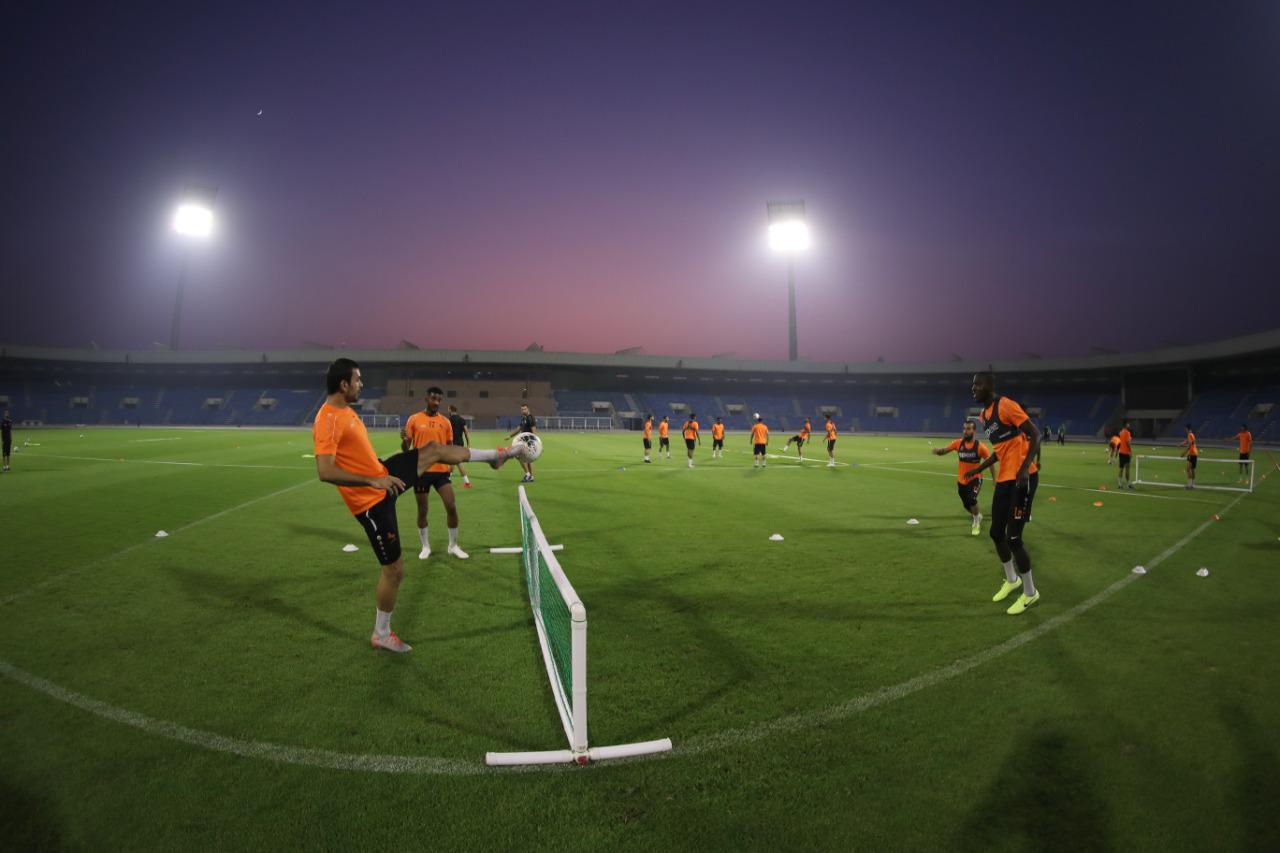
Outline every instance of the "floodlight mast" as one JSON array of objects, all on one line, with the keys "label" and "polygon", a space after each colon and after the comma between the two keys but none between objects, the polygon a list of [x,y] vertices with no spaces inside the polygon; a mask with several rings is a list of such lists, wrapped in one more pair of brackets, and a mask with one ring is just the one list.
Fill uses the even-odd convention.
[{"label": "floodlight mast", "polygon": [[213,205],[218,188],[198,185],[187,185],[183,200],[176,209],[172,221],[172,229],[183,241],[179,276],[170,336],[170,350],[178,351],[180,343],[180,320],[187,275],[190,245],[193,240],[206,240],[211,236],[214,224]]},{"label": "floodlight mast", "polygon": [[768,234],[771,249],[785,254],[787,259],[789,324],[789,361],[798,360],[794,259],[796,253],[807,249],[810,244],[810,236],[805,214],[805,205],[803,200],[766,202],[769,225]]}]

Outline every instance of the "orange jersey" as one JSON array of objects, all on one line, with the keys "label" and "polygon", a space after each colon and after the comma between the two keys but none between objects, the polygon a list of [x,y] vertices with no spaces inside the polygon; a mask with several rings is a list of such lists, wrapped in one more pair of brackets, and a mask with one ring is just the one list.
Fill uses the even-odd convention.
[{"label": "orange jersey", "polygon": [[[317,414],[313,427],[314,452],[316,456],[333,455],[337,466],[348,472],[369,477],[385,476],[389,472],[376,455],[370,443],[367,431],[359,416],[349,407],[340,408],[324,403]],[[388,495],[385,490],[367,486],[337,486],[338,490],[353,515],[364,512],[383,500]]]},{"label": "orange jersey", "polygon": [[762,444],[767,444],[769,432],[768,427],[764,424],[758,422],[752,426],[751,433],[752,443],[757,445]]},{"label": "orange jersey", "polygon": [[1243,430],[1236,435],[1239,442],[1239,453],[1247,453],[1251,452],[1252,438],[1251,432],[1247,430]]},{"label": "orange jersey", "polygon": [[[995,402],[984,409],[982,415],[983,425],[998,461],[997,482],[1015,481],[1018,472],[1030,449],[1030,440],[1019,428],[1030,419],[1020,405],[1005,397],[999,396]],[[1029,473],[1038,470],[1033,463],[1028,469]]]},{"label": "orange jersey", "polygon": [[1109,443],[1110,447],[1116,448],[1120,445],[1120,440],[1118,436],[1114,435],[1110,438]]},{"label": "orange jersey", "polygon": [[646,440],[650,440],[652,435],[652,421],[646,421],[643,428],[643,438]]},{"label": "orange jersey", "polygon": [[668,438],[669,432],[669,426],[668,422],[664,421],[659,424],[659,434],[660,438]]},{"label": "orange jersey", "polygon": [[799,433],[800,437],[807,440],[811,433],[811,427],[810,422],[806,420],[804,424]]},{"label": "orange jersey", "polygon": [[698,436],[699,425],[697,421],[690,420],[685,422],[683,426],[683,437],[687,440],[695,440]]},{"label": "orange jersey", "polygon": [[[448,418],[437,412],[434,416],[420,410],[409,417],[403,429],[403,435],[410,440],[412,447],[420,448],[431,442],[450,445],[453,441],[453,431],[451,423]],[[428,467],[428,472],[446,472],[450,470],[450,465],[438,463]]]},{"label": "orange jersey", "polygon": [[1118,433],[1119,443],[1119,447],[1118,451],[1120,454],[1131,455],[1131,433],[1127,428],[1122,430]]},{"label": "orange jersey", "polygon": [[[989,457],[990,453],[985,445],[975,437],[970,444],[962,438],[957,439],[947,445],[945,449],[956,451],[959,456],[959,467],[957,479],[960,484],[964,484],[968,481],[965,476],[968,472],[979,466],[983,460]],[[973,479],[980,480],[983,476],[979,474]]]},{"label": "orange jersey", "polygon": [[714,440],[723,440],[725,432],[725,428],[722,423],[712,424],[712,435]]},{"label": "orange jersey", "polygon": [[837,428],[833,421],[828,420],[825,425],[826,438],[829,442],[837,439]]},{"label": "orange jersey", "polygon": [[1186,443],[1188,448],[1187,453],[1187,457],[1194,457],[1198,456],[1198,451],[1195,434],[1192,432],[1187,432]]}]

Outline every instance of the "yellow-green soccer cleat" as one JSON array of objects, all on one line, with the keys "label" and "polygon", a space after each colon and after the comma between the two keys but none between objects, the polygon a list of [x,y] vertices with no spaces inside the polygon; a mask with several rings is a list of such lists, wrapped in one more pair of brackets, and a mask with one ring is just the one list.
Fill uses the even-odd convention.
[{"label": "yellow-green soccer cleat", "polygon": [[1010,583],[1006,581],[1002,583],[1001,587],[993,597],[991,601],[996,602],[1003,601],[1012,592],[1020,588],[1022,581],[1020,577],[1016,582]]},{"label": "yellow-green soccer cleat", "polygon": [[1029,597],[1024,593],[1007,609],[1007,613],[1011,615],[1018,615],[1024,612],[1030,607],[1035,604],[1041,599],[1038,590],[1035,595]]}]

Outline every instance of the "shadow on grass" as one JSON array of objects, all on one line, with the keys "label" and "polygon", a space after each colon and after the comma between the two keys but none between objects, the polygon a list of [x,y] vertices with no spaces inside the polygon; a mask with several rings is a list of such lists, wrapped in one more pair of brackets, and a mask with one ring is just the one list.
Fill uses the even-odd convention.
[{"label": "shadow on grass", "polygon": [[1235,703],[1220,708],[1219,713],[1227,730],[1234,738],[1238,751],[1239,768],[1234,789],[1234,800],[1240,814],[1240,825],[1244,838],[1241,850],[1255,851],[1280,849],[1280,813],[1275,806],[1280,800],[1280,757],[1271,745],[1269,735],[1244,708]]},{"label": "shadow on grass", "polygon": [[1072,733],[1050,726],[1038,730],[1015,747],[1000,769],[987,795],[977,803],[956,837],[951,849],[966,851],[986,851],[996,849],[1026,849],[1072,853],[1112,850],[1108,828],[1107,805],[1093,789],[1094,774],[1089,766],[1085,749],[1074,741]]},{"label": "shadow on grass", "polygon": [[311,525],[287,522],[282,526],[296,535],[328,541],[335,541],[341,539],[343,535],[350,534],[351,530],[343,530],[330,526]]},{"label": "shadow on grass", "polygon": [[303,625],[325,634],[346,640],[351,638],[350,632],[316,618],[309,610],[287,603],[277,593],[277,588],[286,583],[296,583],[296,578],[259,577],[254,579],[237,578],[189,569],[176,567],[169,570],[169,574],[193,600],[215,600],[228,609],[251,608]]},{"label": "shadow on grass", "polygon": [[53,806],[18,789],[5,780],[0,780],[0,839],[8,850],[35,851],[54,851],[64,849],[57,825]]}]

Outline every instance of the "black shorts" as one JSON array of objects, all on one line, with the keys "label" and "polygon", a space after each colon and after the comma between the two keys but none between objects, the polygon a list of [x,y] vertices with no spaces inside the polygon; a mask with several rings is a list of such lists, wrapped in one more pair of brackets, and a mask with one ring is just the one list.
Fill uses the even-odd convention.
[{"label": "black shorts", "polygon": [[643,445],[645,450],[651,449],[652,445],[651,439],[647,438],[643,438]]},{"label": "black shorts", "polygon": [[453,445],[461,447],[466,446],[464,442],[463,436],[459,435],[455,435],[452,442]]},{"label": "black shorts", "polygon": [[[996,483],[991,508],[991,525],[989,533],[992,539],[998,542],[1005,541],[1012,545],[1021,542],[1023,528],[1030,514],[1030,507],[1033,490],[1030,483],[1026,489],[1019,488],[1015,479]],[[1031,480],[1038,480],[1037,475],[1032,475]]]},{"label": "black shorts", "polygon": [[789,439],[789,443],[793,442],[800,446],[801,446],[805,443],[805,439],[799,435],[796,435]]},{"label": "black shorts", "polygon": [[438,492],[445,486],[451,485],[451,477],[450,472],[432,472],[428,471],[419,476],[416,481],[414,487],[415,494],[428,494],[433,487]]},{"label": "black shorts", "polygon": [[1119,453],[1117,457],[1118,459],[1118,464],[1122,467],[1129,465],[1131,460],[1131,455],[1129,454]]},{"label": "black shorts", "polygon": [[1188,456],[1187,458],[1189,466],[1192,470],[1196,470],[1197,464],[1198,456]]},{"label": "black shorts", "polygon": [[696,439],[692,439],[686,438],[685,443],[688,450],[694,450],[697,443]]},{"label": "black shorts", "polygon": [[762,456],[766,454],[767,446],[766,444],[753,444],[753,455]]},{"label": "black shorts", "polygon": [[827,448],[828,452],[833,451],[836,444],[836,439],[827,439]]},{"label": "black shorts", "polygon": [[724,443],[724,439],[713,439],[713,449],[723,449]]},{"label": "black shorts", "polygon": [[966,483],[957,483],[957,491],[964,507],[967,509],[977,504],[982,484],[982,478],[978,477]]},{"label": "black shorts", "polygon": [[660,437],[659,441],[659,445],[660,449],[664,447],[669,449],[670,445],[669,438],[665,437]]},{"label": "black shorts", "polygon": [[380,565],[390,565],[400,559],[401,553],[396,510],[396,496],[388,494],[383,500],[368,510],[354,516],[364,529]]},{"label": "black shorts", "polygon": [[1239,453],[1239,460],[1246,461],[1250,459],[1250,453],[1246,452],[1241,452],[1243,453]]},{"label": "black shorts", "polygon": [[[12,442],[11,440],[4,440],[2,443],[2,451],[4,456],[8,456],[11,454]],[[1247,454],[1241,457],[1243,458],[1247,457]]]}]

